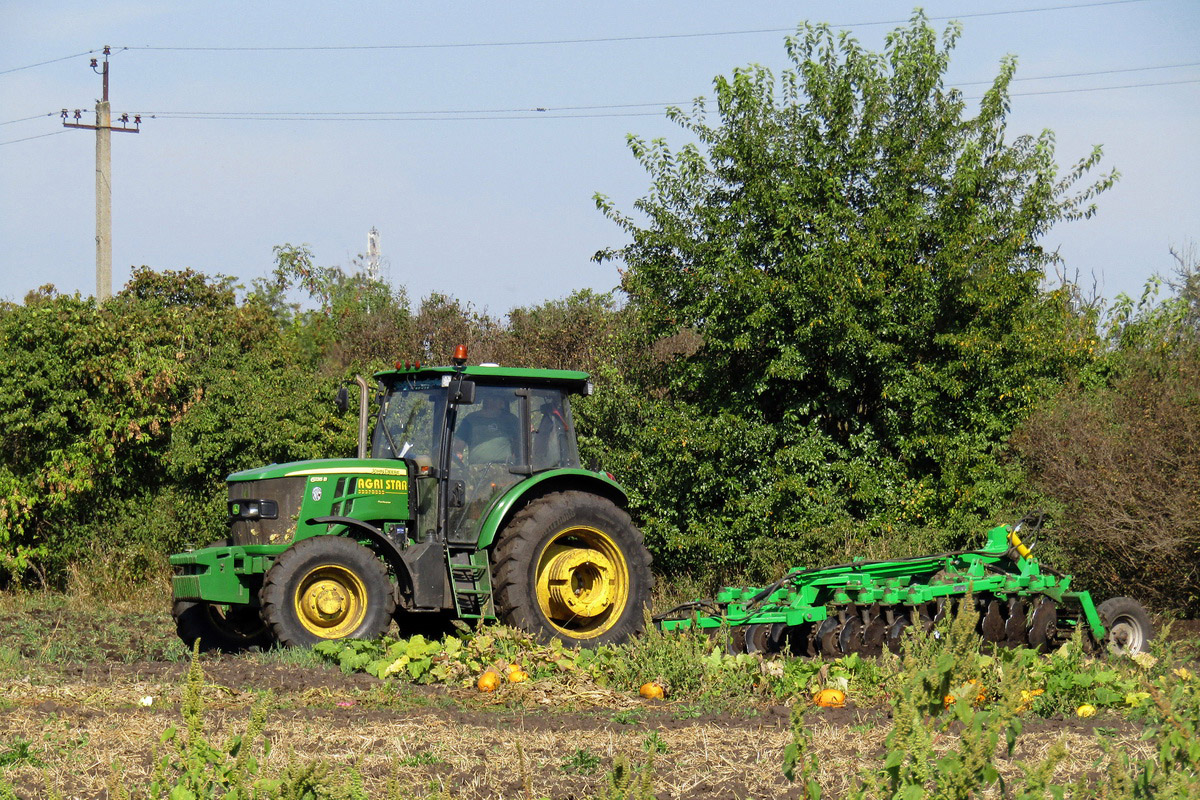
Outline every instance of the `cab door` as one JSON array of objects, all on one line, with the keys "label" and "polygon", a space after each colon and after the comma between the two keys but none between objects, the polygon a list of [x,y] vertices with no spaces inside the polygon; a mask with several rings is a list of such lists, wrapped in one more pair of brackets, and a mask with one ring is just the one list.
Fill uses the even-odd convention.
[{"label": "cab door", "polygon": [[454,488],[447,512],[448,542],[455,544],[474,544],[477,540],[481,523],[497,500],[513,486],[530,474],[530,436],[528,391],[520,388],[476,384],[474,404],[459,406],[454,416],[450,447],[449,472],[450,486]]}]

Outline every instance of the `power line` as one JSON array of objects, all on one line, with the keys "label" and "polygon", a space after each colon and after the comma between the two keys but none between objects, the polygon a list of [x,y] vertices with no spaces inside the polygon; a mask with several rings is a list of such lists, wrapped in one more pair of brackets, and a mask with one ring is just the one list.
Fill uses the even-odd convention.
[{"label": "power line", "polygon": [[321,122],[396,121],[400,122],[423,121],[456,121],[513,120],[578,119],[661,116],[665,111],[623,112],[588,114],[489,115],[485,116],[387,116],[387,111],[368,116],[343,116],[339,117],[319,116],[278,116],[226,114],[199,115],[179,114],[171,116],[142,113],[142,117],[169,120],[229,120],[254,121]]},{"label": "power line", "polygon": [[1,122],[0,121],[0,126],[6,125],[54,116],[54,115],[60,112],[52,111],[47,113]]},{"label": "power line", "polygon": [[[410,122],[433,121],[455,122],[460,121],[624,118],[659,116],[666,114],[665,108],[661,111],[573,114],[529,113],[519,115],[501,114],[454,116],[454,112],[441,112],[441,116],[410,116],[410,112],[344,112],[344,115],[332,116],[332,112],[321,115],[305,115],[300,112],[252,112],[244,114],[233,112],[215,112],[160,114],[141,112],[143,117],[167,120],[275,121],[292,122]],[[1052,94],[1077,93],[1200,83],[1200,78],[1176,81],[1148,82],[1110,86],[1010,93],[1012,97],[1019,97]],[[983,96],[964,97],[966,100],[978,100]]]},{"label": "power line", "polygon": [[433,110],[408,110],[386,111],[380,110],[358,111],[218,111],[146,111],[138,112],[144,115],[153,115],[163,118],[170,118],[179,115],[186,115],[199,117],[214,115],[220,116],[231,115],[239,117],[272,116],[301,116],[324,117],[381,115],[439,115],[462,114],[543,113],[567,111],[599,110],[654,107],[661,108],[671,105],[683,105],[677,102],[656,102],[652,103],[635,103],[509,108]]},{"label": "power line", "polygon": [[[577,105],[479,109],[368,110],[348,111],[209,111],[185,110],[151,110],[137,112],[143,115],[166,119],[175,118],[201,119],[208,117],[223,119],[259,118],[279,120],[292,117],[325,118],[352,117],[404,117],[444,115],[545,114],[568,111],[591,111],[638,108],[664,108],[668,106],[686,106],[686,101]],[[1034,76],[1013,79],[1026,81],[1103,75],[1200,66],[1200,62],[1185,63]],[[953,86],[963,86],[989,84],[993,81],[973,81],[969,82],[953,82]],[[1166,85],[1170,83],[1185,83],[1190,81],[1137,84],[1142,85]],[[1081,88],[1059,91],[1090,91]],[[1104,88],[1124,88],[1120,87],[1099,87]]]},{"label": "power line", "polygon": [[[369,122],[388,121],[462,121],[552,119],[584,119],[659,116],[670,106],[683,107],[685,102],[657,102],[649,103],[602,104],[524,108],[372,111],[140,111],[141,116],[160,119],[244,121],[289,121],[304,122],[327,121]],[[1200,79],[1184,79],[1175,81],[1147,82],[1109,86],[1016,92],[1010,93],[1012,97],[1103,91],[1199,83]],[[1198,66],[1200,62],[1028,77],[1024,80],[1039,80]],[[604,113],[581,114],[560,112],[617,110],[633,108],[653,108],[665,110],[642,112]],[[6,125],[53,116],[55,111],[0,123]],[[9,144],[43,137],[32,136],[1,143]],[[989,82],[968,82],[955,85],[971,85]],[[976,96],[965,99],[980,99]]]},{"label": "power line", "polygon": [[[135,45],[112,48],[117,52],[131,50],[184,52],[193,51],[222,52],[333,51],[404,50],[503,47],[606,43],[704,38],[793,32],[796,27],[787,27],[692,33],[540,40],[378,45],[246,46],[169,46]],[[1096,2],[927,17],[931,21],[941,21],[1038,13],[1141,3],[1149,0],[1101,0]],[[0,76],[100,52],[98,48],[0,71]],[[909,19],[890,19],[845,23],[832,23],[830,27],[845,28],[903,24]]]},{"label": "power line", "polygon": [[1013,93],[1013,97],[1056,94],[1089,92],[1172,85],[1200,83],[1200,78],[1174,81],[1140,83],[1112,86],[1037,91]]},{"label": "power line", "polygon": [[84,56],[98,52],[99,48],[78,53],[47,60],[23,66],[0,70],[0,75],[7,74],[28,69]]},{"label": "power line", "polygon": [[[572,119],[659,116],[665,113],[666,107],[686,105],[681,103],[647,103],[604,106],[584,106],[530,109],[508,109],[460,111],[374,111],[340,112],[197,112],[181,111],[139,112],[142,116],[160,119],[213,120],[325,122],[368,121],[458,121],[544,119]],[[1012,97],[1088,92],[1200,83],[1200,78],[1173,81],[1147,82],[1109,86],[1018,92],[1010,93]],[[631,108],[631,107],[655,106],[664,110],[645,112],[621,112],[598,114],[566,114],[553,112],[581,109]],[[964,99],[980,99],[979,95]]]},{"label": "power line", "polygon": [[[376,45],[308,45],[286,46],[170,46],[132,45],[122,48],[128,50],[164,51],[186,52],[193,51],[218,52],[352,51],[440,49],[532,46],[606,43],[704,38],[775,33],[790,33],[795,31],[795,26],[786,28],[768,28],[692,33],[559,39]],[[1148,0],[1102,0],[1097,2],[928,17],[929,21],[940,21],[1037,13],[1050,11],[1080,9],[1146,2]],[[845,28],[903,24],[910,21],[906,18],[846,23],[832,23],[830,27]]]},{"label": "power line", "polygon": [[[1014,77],[1011,82],[1041,80],[1047,80],[1074,77],[1083,77],[1112,74],[1192,67],[1200,66],[1200,62],[1189,62],[1176,64],[1123,68],[1070,73],[1066,73],[1023,77]],[[954,82],[958,86],[989,84],[994,81],[972,81],[970,82]]]},{"label": "power line", "polygon": [[60,130],[49,133],[26,137],[18,139],[0,142],[0,146],[4,145],[8,145],[31,140],[36,139],[59,135],[67,131]]},{"label": "power line", "polygon": [[[209,117],[222,119],[308,117],[332,117],[407,116],[521,114],[528,113],[549,114],[566,111],[592,111],[637,108],[659,108],[688,105],[685,101],[655,102],[500,108],[396,110],[326,111],[220,111],[174,110],[140,111],[142,115],[166,119],[176,118],[199,119]],[[1194,67],[1200,66],[1200,61],[1182,63],[1031,76],[1014,78],[1012,82],[1081,77]],[[0,122],[0,126],[55,116],[56,111]],[[994,81],[960,81],[952,82],[954,86],[989,85]],[[1099,89],[1066,89],[1058,92],[1088,91],[1122,87],[1099,87]],[[1172,83],[1187,83],[1191,81],[1141,84],[1135,86],[1168,85]],[[1032,92],[1012,95],[1021,96]]]}]

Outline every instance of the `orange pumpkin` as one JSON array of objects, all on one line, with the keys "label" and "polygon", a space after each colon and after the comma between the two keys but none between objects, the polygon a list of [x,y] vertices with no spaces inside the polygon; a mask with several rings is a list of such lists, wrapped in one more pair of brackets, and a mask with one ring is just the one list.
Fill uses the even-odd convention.
[{"label": "orange pumpkin", "polygon": [[489,669],[479,676],[477,683],[477,689],[482,692],[493,692],[501,685],[500,676],[495,670]]},{"label": "orange pumpkin", "polygon": [[639,692],[640,696],[647,699],[656,699],[661,700],[665,698],[665,687],[658,679],[644,684],[640,687]]},{"label": "orange pumpkin", "polygon": [[826,688],[819,691],[813,697],[813,701],[817,706],[839,708],[844,707],[846,702],[846,695],[842,690]]}]

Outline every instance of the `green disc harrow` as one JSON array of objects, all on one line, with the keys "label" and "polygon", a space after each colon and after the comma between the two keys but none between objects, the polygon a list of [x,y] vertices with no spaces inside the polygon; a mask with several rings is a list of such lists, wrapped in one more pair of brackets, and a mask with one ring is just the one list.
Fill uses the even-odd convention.
[{"label": "green disc harrow", "polygon": [[888,561],[857,561],[823,568],[794,568],[773,584],[763,587],[725,588],[714,599],[688,602],[654,618],[663,631],[695,629],[714,634],[727,631],[729,651],[767,654],[786,651],[796,655],[835,657],[851,653],[871,656],[899,648],[904,630],[915,625],[928,630],[968,599],[978,614],[977,630],[984,641],[1007,647],[1031,647],[1048,652],[1083,627],[1083,639],[1088,649],[1135,654],[1145,649],[1154,632],[1145,609],[1134,600],[1119,596],[1096,605],[1087,591],[1072,591],[1072,578],[1038,562],[1024,541],[1042,525],[1041,514],[989,530],[983,548]]}]

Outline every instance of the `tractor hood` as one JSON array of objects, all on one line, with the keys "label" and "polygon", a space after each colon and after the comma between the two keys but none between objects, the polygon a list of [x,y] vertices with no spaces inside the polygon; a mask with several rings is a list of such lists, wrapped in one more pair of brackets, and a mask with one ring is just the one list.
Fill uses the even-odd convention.
[{"label": "tractor hood", "polygon": [[399,476],[407,475],[405,461],[394,459],[366,459],[344,458],[342,459],[319,459],[269,465],[233,473],[227,477],[227,482],[237,482],[319,475],[376,475]]}]

